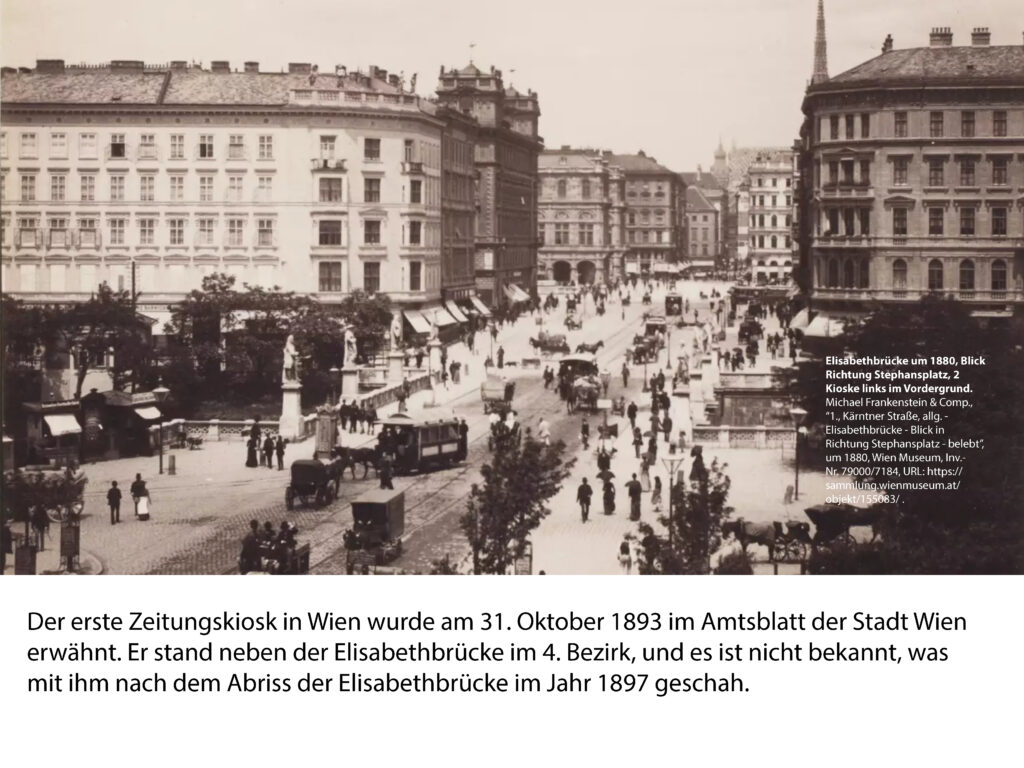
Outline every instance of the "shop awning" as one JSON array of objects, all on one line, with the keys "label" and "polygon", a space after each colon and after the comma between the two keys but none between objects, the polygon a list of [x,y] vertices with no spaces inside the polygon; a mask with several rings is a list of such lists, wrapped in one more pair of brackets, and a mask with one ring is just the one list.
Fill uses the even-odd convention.
[{"label": "shop awning", "polygon": [[653,271],[662,273],[671,271],[670,265],[662,262],[656,263],[653,268]]},{"label": "shop awning", "polygon": [[528,302],[531,300],[529,295],[516,284],[510,284],[505,286],[506,294],[511,301],[516,302]]},{"label": "shop awning", "polygon": [[470,321],[458,306],[454,300],[445,300],[445,306],[450,314],[460,323],[467,323]]},{"label": "shop awning", "polygon": [[428,313],[428,317],[432,317],[434,324],[440,327],[444,327],[456,324],[458,321],[442,307],[437,307],[431,310],[424,310]]},{"label": "shop awning", "polygon": [[470,301],[475,308],[485,317],[490,317],[491,315],[490,309],[475,295],[470,297]]},{"label": "shop awning", "polygon": [[50,431],[52,436],[56,437],[71,434],[80,434],[82,430],[76,418],[71,414],[50,414],[43,417],[46,424]]},{"label": "shop awning", "polygon": [[406,319],[410,324],[416,333],[420,333],[429,334],[431,330],[430,322],[419,312],[415,310],[404,310],[403,313]]},{"label": "shop awning", "polygon": [[844,330],[844,324],[842,320],[822,314],[818,314],[803,331],[805,336],[820,338],[834,338],[843,334]]},{"label": "shop awning", "polygon": [[801,330],[807,327],[810,321],[809,309],[805,308],[799,311],[792,319],[790,323],[790,327],[795,330]]},{"label": "shop awning", "polygon": [[161,419],[162,415],[158,408],[151,406],[138,406],[133,409],[136,415],[146,421],[155,421]]},{"label": "shop awning", "polygon": [[629,263],[625,265],[625,270],[626,274],[637,274],[639,270],[636,264]]}]

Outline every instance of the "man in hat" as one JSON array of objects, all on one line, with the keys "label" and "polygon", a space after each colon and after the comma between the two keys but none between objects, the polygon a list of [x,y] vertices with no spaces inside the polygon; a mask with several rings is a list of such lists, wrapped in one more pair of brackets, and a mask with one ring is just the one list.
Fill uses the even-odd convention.
[{"label": "man in hat", "polygon": [[583,478],[581,484],[578,488],[577,495],[577,500],[580,506],[582,522],[587,523],[592,495],[592,490],[586,478]]}]

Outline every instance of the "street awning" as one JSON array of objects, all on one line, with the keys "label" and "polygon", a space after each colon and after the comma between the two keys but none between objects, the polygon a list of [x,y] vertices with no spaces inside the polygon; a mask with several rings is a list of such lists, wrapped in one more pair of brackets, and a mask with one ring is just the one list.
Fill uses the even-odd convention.
[{"label": "street awning", "polygon": [[155,421],[161,419],[162,415],[158,408],[152,406],[138,406],[133,409],[136,415],[146,421]]},{"label": "street awning", "polygon": [[415,310],[404,310],[403,315],[410,324],[416,333],[420,333],[429,334],[431,330],[430,322],[419,312]]},{"label": "street awning", "polygon": [[795,330],[801,330],[807,327],[810,321],[809,308],[804,308],[799,311],[792,319],[790,323],[790,327]]},{"label": "street awning", "polygon": [[639,270],[636,264],[629,263],[625,265],[625,270],[626,274],[637,274]]},{"label": "street awning", "polygon": [[844,330],[844,324],[840,319],[828,316],[824,314],[818,314],[803,331],[805,336],[820,338],[834,338],[843,334]]},{"label": "street awning", "polygon": [[505,287],[506,293],[511,301],[516,302],[528,302],[531,300],[529,295],[516,284],[511,284],[506,286]]},{"label": "street awning", "polygon": [[80,434],[82,430],[76,418],[71,414],[50,414],[43,417],[46,424],[50,431],[52,436],[57,437],[70,434]]},{"label": "street awning", "polygon": [[490,317],[491,315],[490,309],[475,295],[470,297],[470,301],[477,310],[485,317]]},{"label": "street awning", "polygon": [[445,306],[450,314],[460,323],[467,323],[470,321],[458,306],[454,300],[445,300]]},{"label": "street awning", "polygon": [[458,321],[442,307],[437,307],[431,310],[424,310],[428,313],[428,317],[432,317],[434,324],[440,327],[446,327],[457,323]]},{"label": "street awning", "polygon": [[653,266],[653,271],[658,272],[666,272],[670,271],[670,267],[668,264],[661,262],[658,263]]}]

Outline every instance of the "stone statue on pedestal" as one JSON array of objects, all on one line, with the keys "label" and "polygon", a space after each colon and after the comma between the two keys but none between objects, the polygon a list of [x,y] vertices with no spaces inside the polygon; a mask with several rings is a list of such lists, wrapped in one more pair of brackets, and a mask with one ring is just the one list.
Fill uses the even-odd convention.
[{"label": "stone statue on pedestal", "polygon": [[353,366],[356,364],[357,350],[356,337],[351,328],[345,330],[344,343],[344,364],[347,366]]},{"label": "stone statue on pedestal", "polygon": [[289,334],[286,340],[283,352],[283,372],[282,381],[296,381],[298,378],[298,358],[293,335]]},{"label": "stone statue on pedestal", "polygon": [[402,324],[401,320],[398,316],[394,316],[390,329],[390,346],[391,350],[397,350],[401,346],[402,336]]}]

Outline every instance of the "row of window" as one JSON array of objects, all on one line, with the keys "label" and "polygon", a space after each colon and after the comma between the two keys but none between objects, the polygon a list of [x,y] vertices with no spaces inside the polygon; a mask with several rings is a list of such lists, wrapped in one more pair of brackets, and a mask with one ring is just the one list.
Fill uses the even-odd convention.
[{"label": "row of window", "polygon": [[[765,187],[765,178],[760,176],[756,178],[756,187]],[[778,187],[779,177],[773,177],[770,179],[772,188]],[[784,180],[784,186],[789,189],[792,185],[792,179],[787,176]]]},{"label": "row of window", "polygon": [[[580,194],[583,199],[589,199],[592,193],[591,180],[584,177],[580,182]],[[556,185],[556,194],[559,199],[563,199],[567,197],[568,191],[568,184],[566,179],[559,179]]]},{"label": "row of window", "polygon": [[[16,245],[22,248],[53,247],[99,247],[101,240],[97,217],[79,217],[75,222],[76,230],[70,229],[68,218],[55,216],[47,218],[45,231],[40,225],[40,218],[25,215],[16,220]],[[129,216],[106,216],[107,234],[106,244],[112,246],[128,246]],[[156,246],[160,225],[158,217],[136,216],[137,235],[135,244],[142,246]],[[189,217],[170,216],[165,219],[166,239],[162,244],[170,246],[185,246]],[[217,217],[196,217],[195,222],[195,244],[209,246],[216,245]],[[245,247],[246,218],[228,217],[225,223],[224,244],[230,247]],[[271,247],[276,245],[276,218],[257,218],[254,245],[258,247]],[[0,218],[0,237],[5,245],[7,218]]]},{"label": "row of window", "polygon": [[[319,291],[323,293],[337,293],[343,291],[343,278],[344,262],[338,261],[320,261],[318,267],[318,281]],[[380,291],[381,285],[381,266],[379,262],[368,261],[362,263],[363,280],[361,288],[368,293],[376,293]],[[411,260],[405,263],[407,267],[407,284],[401,289],[415,292],[424,290],[423,265],[420,261]]]},{"label": "row of window", "polygon": [[[830,258],[826,261],[823,288],[865,289],[869,287],[869,264],[867,260]],[[971,292],[979,289],[975,262],[969,258],[959,261],[957,272],[957,289],[962,292]],[[1008,285],[1008,269],[1006,260],[996,259],[991,262],[989,269],[989,290],[996,292],[1006,292]],[[931,259],[927,266],[927,290],[932,291],[941,291],[947,289],[945,264],[940,259]],[[892,265],[892,284],[893,292],[898,295],[908,289],[908,263],[903,259],[896,259]]]},{"label": "row of window", "polygon": [[[570,229],[569,224],[565,223],[553,224],[553,241],[549,244],[558,245],[570,245]],[[591,224],[579,224],[577,227],[577,237],[576,244],[590,246],[594,245],[594,233],[595,225]],[[546,232],[547,228],[542,225],[539,229],[539,238],[542,244],[547,244]]]},{"label": "row of window", "polygon": [[[856,138],[865,139],[870,138],[870,113],[863,113],[859,115],[850,114],[829,116],[829,140],[852,140]],[[930,111],[928,117],[929,137],[934,138],[946,137],[947,132],[947,114],[942,111]],[[977,136],[977,113],[973,110],[961,110],[959,117],[959,136],[968,138]],[[992,137],[1006,137],[1008,128],[1007,110],[993,110],[992,114]],[[900,138],[909,137],[909,128],[908,111],[895,111],[894,116],[894,136]],[[859,123],[859,136],[854,135]]]},{"label": "row of window", "polygon": [[[108,159],[128,159],[132,153],[125,133],[109,133],[104,140],[104,156]],[[19,136],[18,158],[23,159],[38,159],[41,154],[41,134],[35,131],[22,131]],[[156,160],[161,158],[156,133],[140,133],[134,149],[135,158],[141,160]],[[80,132],[78,136],[78,158],[89,160],[100,159],[100,135],[95,132]],[[66,131],[49,132],[48,155],[49,159],[68,159],[70,139]],[[223,156],[229,160],[248,160],[246,136],[242,134],[229,134]],[[215,135],[211,134],[199,134],[193,148],[194,159],[207,160],[217,159]],[[168,138],[168,160],[186,160],[186,134],[170,134]],[[274,137],[269,133],[256,138],[256,159],[263,160],[274,160]],[[363,141],[363,160],[368,161],[381,161],[381,139],[366,137]],[[320,135],[320,151],[322,159],[334,159],[337,135]],[[415,162],[419,157],[415,140],[405,139],[403,149],[405,162]],[[7,131],[0,132],[0,156],[7,157]]]},{"label": "row of window", "polygon": [[[867,208],[829,208],[824,210],[826,225],[825,236],[843,236],[850,237],[871,235],[871,211]],[[965,237],[979,236],[977,209],[973,206],[964,206],[959,209],[959,235]],[[989,222],[990,228],[989,234],[993,237],[1007,237],[1009,209],[1004,206],[993,206],[990,210]],[[944,207],[933,206],[927,208],[928,236],[942,236],[946,234],[946,211]],[[909,232],[909,209],[905,207],[893,207],[892,212],[892,231],[894,237],[907,237]]]},{"label": "row of window", "polygon": [[[751,206],[761,208],[779,208],[780,195],[773,195],[768,196],[764,195],[751,195]],[[792,197],[789,193],[781,197],[784,203],[784,208],[792,208]]]},{"label": "row of window", "polygon": [[[196,198],[186,199],[186,174],[168,174],[166,192],[161,189],[160,200],[171,202],[190,202]],[[318,202],[343,202],[343,178],[318,178]],[[109,174],[106,202],[137,202],[127,198],[127,174]],[[245,198],[245,175],[229,173],[224,191],[224,202],[242,202]],[[50,173],[49,178],[49,200],[53,202],[68,202],[68,174]],[[139,174],[138,202],[157,202],[157,174]],[[20,202],[33,202],[38,200],[38,178],[36,173],[21,173],[20,178]],[[79,202],[97,202],[97,174],[79,174]],[[215,203],[215,174],[199,174],[198,179],[198,201],[202,203]],[[273,202],[273,175],[257,175],[254,196],[256,202]],[[381,203],[381,178],[369,177],[363,179],[363,203]],[[408,204],[422,204],[424,200],[423,180],[413,178],[409,183]],[[0,200],[6,199],[6,173],[0,176]]]},{"label": "row of window", "polygon": [[764,214],[756,214],[751,217],[751,225],[760,228],[765,228],[769,226],[773,229],[781,228],[789,229],[791,225],[791,215],[787,214],[781,218],[777,215],[773,214],[768,217]]},{"label": "row of window", "polygon": [[[959,171],[957,178],[960,187],[974,187],[979,185],[978,162],[975,158],[964,157],[957,160]],[[947,161],[943,158],[927,158],[927,187],[947,187],[947,176],[946,171]],[[992,157],[990,161],[990,171],[987,183],[994,186],[1009,186],[1009,157]],[[892,158],[892,176],[893,186],[909,186],[910,158]]]},{"label": "row of window", "polygon": [[774,249],[778,249],[781,247],[787,249],[791,248],[791,236],[781,236],[773,235],[767,236],[763,235],[751,236],[751,242],[752,246],[761,249],[769,248]]}]

